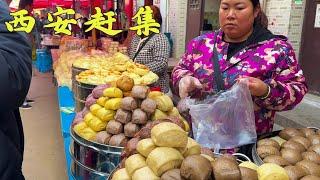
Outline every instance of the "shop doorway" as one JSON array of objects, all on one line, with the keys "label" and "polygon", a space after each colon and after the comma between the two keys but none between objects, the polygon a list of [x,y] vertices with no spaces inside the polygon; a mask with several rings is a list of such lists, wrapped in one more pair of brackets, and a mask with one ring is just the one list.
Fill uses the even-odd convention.
[{"label": "shop doorway", "polygon": [[186,43],[187,45],[189,41],[198,36],[199,36],[202,25],[203,15],[202,17],[204,5],[203,7],[204,0],[188,0],[187,9],[187,17],[186,36]]},{"label": "shop doorway", "polygon": [[210,32],[213,30],[219,29],[218,15],[219,7],[219,0],[188,0],[187,16],[186,45],[192,39],[204,33]]},{"label": "shop doorway", "polygon": [[203,21],[201,30],[200,34],[205,33],[215,30],[219,29],[219,8],[219,1],[217,0],[204,0],[203,17]]},{"label": "shop doorway", "polygon": [[150,6],[153,5],[153,0],[145,0],[145,4],[146,6]]},{"label": "shop doorway", "polygon": [[[312,1],[308,0],[306,3],[306,7],[304,21],[302,37],[301,49],[300,54],[300,58],[303,70],[306,77],[309,88],[309,92],[315,94],[320,95],[320,70],[319,72],[320,67],[319,63],[320,63],[320,10],[320,0],[316,0]],[[315,24],[316,19],[319,21]],[[317,14],[318,18],[316,18]]]}]

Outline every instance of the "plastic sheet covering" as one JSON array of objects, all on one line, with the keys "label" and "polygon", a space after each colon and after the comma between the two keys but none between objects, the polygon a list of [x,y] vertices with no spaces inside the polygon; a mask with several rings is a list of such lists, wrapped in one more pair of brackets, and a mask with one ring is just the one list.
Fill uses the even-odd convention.
[{"label": "plastic sheet covering", "polygon": [[198,102],[189,98],[187,101],[187,106],[189,106],[190,110],[189,112],[192,118],[192,124],[194,139],[203,146],[210,148],[214,147],[217,153],[220,149],[228,149],[237,147],[255,142],[257,138],[255,124],[254,111],[252,99],[250,92],[245,81],[237,83],[229,90],[214,95],[208,96],[205,100]]}]

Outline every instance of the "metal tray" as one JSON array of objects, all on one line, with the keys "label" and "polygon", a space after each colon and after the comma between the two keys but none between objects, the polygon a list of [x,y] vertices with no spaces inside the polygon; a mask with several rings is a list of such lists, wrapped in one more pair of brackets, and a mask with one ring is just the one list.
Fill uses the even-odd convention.
[{"label": "metal tray", "polygon": [[97,85],[93,85],[89,84],[81,83],[77,81],[74,81],[73,84],[75,87],[73,90],[74,92],[75,98],[77,98],[77,99],[85,101],[87,97],[91,94],[93,90]]},{"label": "metal tray", "polygon": [[75,103],[75,112],[79,112],[82,111],[85,106],[85,101],[77,99],[78,98],[74,97]]}]

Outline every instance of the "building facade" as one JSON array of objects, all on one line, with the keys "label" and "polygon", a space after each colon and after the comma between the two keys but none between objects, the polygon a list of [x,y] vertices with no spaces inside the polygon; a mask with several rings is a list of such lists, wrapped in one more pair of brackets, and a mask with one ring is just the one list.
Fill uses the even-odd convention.
[{"label": "building facade", "polygon": [[[261,1],[262,9],[264,9],[269,21],[269,28],[273,33],[287,36],[292,44],[297,54],[297,57],[299,57],[300,46],[301,42],[301,37],[305,7],[305,1],[302,1],[302,3],[296,3],[300,1],[292,0],[264,0],[266,1]],[[172,35],[174,43],[174,50],[173,56],[177,58],[181,56],[185,49],[186,43],[187,42],[183,42],[186,38],[189,32],[187,27],[188,21],[190,17],[188,17],[188,6],[190,6],[190,2],[194,2],[198,0],[177,0],[169,2],[169,15],[168,13],[169,25],[168,30]],[[218,16],[219,0],[203,0],[201,5],[204,6],[198,10],[203,11],[202,15],[204,19],[197,19],[200,20],[207,19],[214,29],[218,26]],[[201,27],[199,27],[198,35],[200,35]],[[189,24],[193,24],[193,22],[189,22]]]}]

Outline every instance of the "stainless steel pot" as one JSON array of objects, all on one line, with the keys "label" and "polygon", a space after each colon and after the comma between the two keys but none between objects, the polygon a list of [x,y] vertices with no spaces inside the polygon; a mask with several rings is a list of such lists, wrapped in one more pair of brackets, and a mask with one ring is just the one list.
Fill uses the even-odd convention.
[{"label": "stainless steel pot", "polygon": [[106,173],[99,172],[90,168],[89,168],[81,163],[72,156],[72,158],[70,170],[71,174],[73,178],[73,179],[78,180],[104,180],[108,178],[109,178],[110,174]]},{"label": "stainless steel pot", "polygon": [[85,103],[86,101],[78,99],[79,98],[74,97],[75,103],[75,112],[79,112],[82,111],[85,106]]},{"label": "stainless steel pot", "polygon": [[76,83],[78,82],[74,79],[72,79],[72,92],[75,94],[77,94]]},{"label": "stainless steel pot", "polygon": [[83,68],[80,68],[72,66],[72,90],[75,94],[76,92],[76,85],[75,87],[76,80],[76,76],[82,72],[88,69]]},{"label": "stainless steel pot", "polygon": [[71,127],[70,134],[73,140],[71,143],[69,148],[72,160],[71,172],[75,179],[87,180],[103,178],[105,179],[109,177],[110,173],[119,165],[121,153],[123,149],[122,147],[116,147],[97,143],[86,140],[79,136],[74,132]]},{"label": "stainless steel pot", "polygon": [[74,83],[73,81],[75,88],[74,92],[75,106],[76,107],[75,110],[77,112],[79,112],[84,108],[86,99],[92,92],[96,85],[93,85],[82,83],[75,81]]},{"label": "stainless steel pot", "polygon": [[72,79],[74,79],[75,80],[77,75],[78,75],[82,72],[88,70],[88,69],[76,67],[74,66],[72,66]]},{"label": "stainless steel pot", "polygon": [[[264,164],[263,160],[260,158],[257,152],[257,141],[252,148],[252,156],[253,162],[259,166],[263,164]],[[259,140],[267,138],[269,138],[277,136],[280,132],[281,131],[275,131],[261,136],[257,139]],[[319,130],[319,128],[315,127],[307,127],[314,130]]]},{"label": "stainless steel pot", "polygon": [[76,81],[75,85],[76,90],[75,97],[81,100],[85,101],[87,97],[91,94],[93,90],[97,85],[95,85],[87,84]]}]

